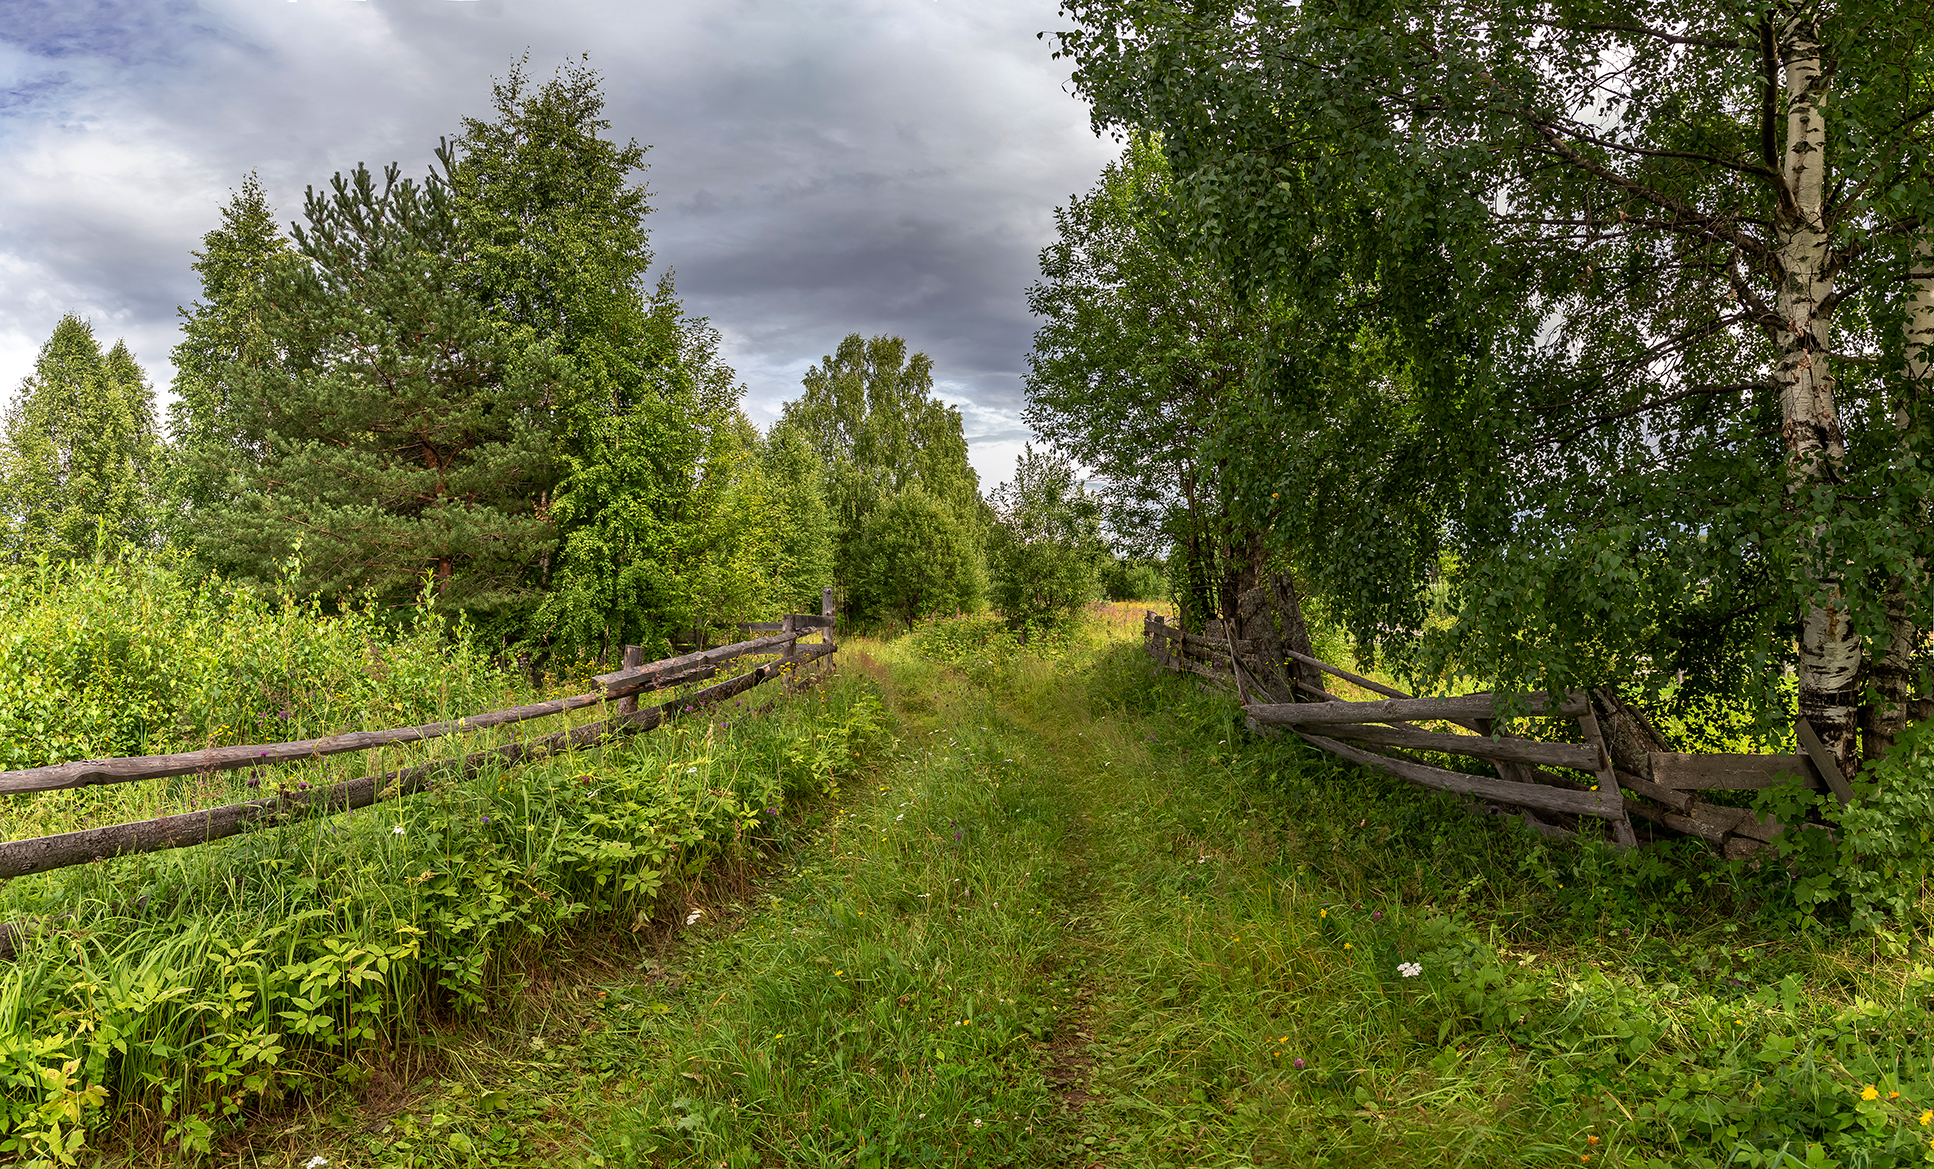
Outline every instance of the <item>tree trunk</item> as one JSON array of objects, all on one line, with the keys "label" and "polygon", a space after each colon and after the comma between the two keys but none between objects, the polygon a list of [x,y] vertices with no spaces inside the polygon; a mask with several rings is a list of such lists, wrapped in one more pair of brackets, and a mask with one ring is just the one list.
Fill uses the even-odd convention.
[{"label": "tree trunk", "polygon": [[[1882,652],[1869,655],[1869,679],[1875,699],[1861,707],[1862,758],[1875,760],[1885,755],[1906,726],[1921,686],[1915,652],[1923,631],[1911,615],[1904,582],[1898,576],[1888,581],[1885,597],[1889,638]],[[1917,417],[1928,402],[1930,345],[1934,345],[1934,240],[1921,239],[1908,274],[1906,311],[1903,324],[1906,383],[1896,401],[1895,417],[1903,448],[1911,441]]]},{"label": "tree trunk", "polygon": [[[1838,481],[1846,452],[1828,360],[1834,260],[1824,215],[1827,75],[1824,71],[1819,30],[1811,10],[1790,2],[1781,5],[1777,40],[1787,93],[1787,137],[1776,223],[1780,272],[1777,382],[1781,387],[1784,437],[1789,469],[1788,490],[1796,506],[1812,507],[1811,489]],[[1824,525],[1815,525],[1802,552],[1812,577],[1814,596],[1802,605],[1797,665],[1798,707],[1849,778],[1858,765],[1857,711],[1861,685],[1861,645],[1849,619],[1838,558],[1824,545]]]}]

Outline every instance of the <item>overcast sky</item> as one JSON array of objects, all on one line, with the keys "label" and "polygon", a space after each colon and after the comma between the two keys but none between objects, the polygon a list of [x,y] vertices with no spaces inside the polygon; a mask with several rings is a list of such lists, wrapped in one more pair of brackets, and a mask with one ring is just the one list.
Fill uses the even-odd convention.
[{"label": "overcast sky", "polygon": [[190,255],[243,175],[257,171],[285,223],[299,215],[302,190],[360,162],[426,171],[438,136],[455,134],[462,116],[490,116],[490,81],[527,49],[536,79],[583,52],[604,76],[614,136],[649,145],[652,246],[693,312],[712,318],[747,389],[746,412],[763,427],[798,389],[800,375],[850,332],[899,334],[934,358],[941,396],[960,405],[983,489],[1009,476],[1025,432],[1017,417],[1032,326],[1024,300],[1057,206],[1091,184],[1113,149],[1089,132],[1085,107],[1064,91],[1065,70],[1035,33],[1060,26],[1050,0],[80,0],[7,0],[0,7],[0,343],[0,384],[10,396],[63,312],[90,317],[104,343],[124,337],[165,395],[180,306],[199,293]]}]

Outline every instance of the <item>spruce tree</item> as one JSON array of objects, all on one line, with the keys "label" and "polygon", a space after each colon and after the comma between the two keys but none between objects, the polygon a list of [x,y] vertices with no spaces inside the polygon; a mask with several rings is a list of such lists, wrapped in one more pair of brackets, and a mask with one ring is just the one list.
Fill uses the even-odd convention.
[{"label": "spruce tree", "polygon": [[5,451],[0,453],[0,506],[7,519],[7,554],[14,559],[39,553],[68,558],[86,558],[152,539],[150,496],[157,447],[152,389],[122,341],[103,356],[90,324],[70,313],[59,321],[5,416]]},{"label": "spruce tree", "polygon": [[584,64],[566,66],[549,82],[534,84],[520,62],[493,87],[494,119],[465,119],[463,134],[442,152],[468,252],[463,276],[511,348],[554,356],[558,374],[551,396],[535,406],[548,417],[561,474],[553,495],[539,501],[556,525],[561,547],[542,575],[548,593],[532,628],[533,648],[556,653],[630,643],[659,646],[700,626],[741,616],[747,601],[712,584],[726,548],[748,547],[741,522],[718,504],[727,483],[736,483],[750,446],[735,437],[745,424],[737,408],[739,386],[718,357],[716,331],[684,313],[668,276],[646,283],[653,259],[643,219],[650,209],[646,190],[632,178],[643,165],[644,147],[611,142],[598,75]]},{"label": "spruce tree", "polygon": [[278,360],[264,324],[268,280],[294,257],[255,174],[250,174],[221,213],[221,225],[206,234],[193,266],[202,281],[202,298],[180,311],[183,338],[173,350],[175,400],[169,408],[169,427],[174,449],[170,480],[179,523],[226,497],[226,481],[237,457],[258,452],[262,436],[245,431],[240,412],[229,403],[229,390],[248,373]]}]

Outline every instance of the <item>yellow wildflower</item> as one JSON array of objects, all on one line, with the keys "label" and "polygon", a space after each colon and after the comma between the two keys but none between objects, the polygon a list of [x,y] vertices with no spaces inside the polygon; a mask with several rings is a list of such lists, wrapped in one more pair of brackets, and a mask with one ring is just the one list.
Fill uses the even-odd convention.
[{"label": "yellow wildflower", "polygon": [[1878,1099],[1879,1095],[1879,1091],[1876,1086],[1869,1084],[1862,1091],[1860,1095],[1863,1101],[1873,1101]]}]

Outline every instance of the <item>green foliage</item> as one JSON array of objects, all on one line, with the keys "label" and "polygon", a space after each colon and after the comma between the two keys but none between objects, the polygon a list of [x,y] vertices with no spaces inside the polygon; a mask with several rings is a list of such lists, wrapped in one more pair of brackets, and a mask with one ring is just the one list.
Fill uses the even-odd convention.
[{"label": "green foliage", "polygon": [[[238,743],[284,741],[332,733],[349,725],[411,725],[484,708],[512,696],[512,684],[448,615],[430,607],[414,610],[409,621],[394,627],[369,609],[323,614],[315,604],[212,578],[195,581],[164,558],[133,557],[102,563],[49,563],[0,571],[0,754],[0,769],[17,769],[73,760],[171,752]],[[107,790],[35,797],[32,807],[93,806],[114,798]]]},{"label": "green foliage", "polygon": [[[1283,314],[1274,301],[1239,297],[1232,278],[1213,264],[1178,253],[1171,174],[1160,139],[1137,132],[1091,190],[1055,212],[1058,237],[1040,256],[1041,280],[1029,289],[1029,306],[1041,322],[1029,360],[1024,418],[1037,433],[1102,479],[1110,527],[1121,550],[1141,557],[1168,557],[1182,619],[1188,628],[1235,608],[1237,594],[1257,584],[1262,534],[1254,517],[1238,514],[1226,460],[1207,447],[1223,429],[1242,427],[1249,414],[1250,385],[1265,355],[1267,331]],[[1259,442],[1245,457],[1267,460],[1289,457],[1291,447]]]},{"label": "green foliage", "polygon": [[1160,563],[1131,558],[1106,557],[1097,569],[1097,581],[1104,597],[1111,601],[1152,601],[1164,599],[1168,596],[1168,588]]},{"label": "green foliage", "polygon": [[901,337],[851,335],[804,375],[802,396],[786,404],[776,430],[791,430],[826,463],[826,493],[837,540],[833,569],[837,586],[849,595],[867,596],[863,578],[872,570],[861,546],[874,516],[895,495],[913,486],[944,507],[977,554],[987,520],[976,474],[969,463],[959,413],[933,396],[932,364],[924,353],[909,354]]},{"label": "green foliage", "polygon": [[41,554],[62,558],[86,558],[152,542],[155,524],[155,490],[160,452],[151,387],[123,342],[118,342],[103,356],[89,324],[69,313],[58,323],[6,413],[4,447],[0,447],[0,553],[15,561]]},{"label": "green foliage", "polygon": [[1105,555],[1100,529],[1100,506],[1076,477],[1074,465],[1065,457],[1035,452],[1030,445],[1017,460],[1016,478],[996,488],[989,501],[997,519],[987,544],[994,605],[1014,629],[1041,629],[1063,624],[1081,612],[1096,590],[1096,563]]},{"label": "green foliage", "polygon": [[1763,793],[1754,805],[1786,825],[1826,824],[1827,830],[1808,826],[1782,835],[1779,845],[1783,861],[1792,874],[1796,917],[1849,915],[1854,926],[1890,943],[1928,928],[1927,900],[1934,889],[1934,732],[1927,721],[1911,725],[1887,756],[1866,765],[1855,785],[1856,801],[1843,807],[1831,796],[1792,784]]},{"label": "green foliage", "polygon": [[250,431],[240,404],[229,399],[244,386],[248,375],[280,360],[265,327],[270,279],[292,262],[293,250],[280,229],[257,177],[252,172],[221,212],[221,224],[206,234],[193,266],[201,279],[202,296],[192,307],[180,308],[182,339],[172,351],[175,401],[169,407],[171,493],[173,538],[185,546],[195,542],[190,516],[231,499],[233,487],[227,477],[243,452],[260,453],[264,436]]},{"label": "green foliage", "polygon": [[974,533],[956,511],[915,483],[890,494],[862,518],[852,544],[846,611],[858,622],[870,622],[892,617],[911,627],[917,618],[975,611],[982,605],[985,591],[984,570]]},{"label": "green foliage", "polygon": [[[1238,512],[1269,531],[1362,639],[1420,626],[1420,597],[1441,551],[1456,553],[1455,625],[1422,643],[1386,637],[1388,651],[1422,650],[1418,676],[1457,668],[1500,685],[1565,685],[1642,675],[1656,689],[1684,671],[1692,688],[1752,703],[1765,721],[1779,721],[1776,680],[1795,655],[1794,615],[1808,602],[1843,606],[1869,646],[1889,645],[1888,590],[1903,588],[1916,627],[1929,627],[1926,391],[1900,327],[1917,285],[1907,277],[1934,206],[1919,121],[1930,86],[1926,11],[1897,5],[1653,6],[1627,19],[1515,0],[1485,0],[1446,26],[1429,4],[1356,6],[1232,0],[1183,7],[1146,0],[1078,0],[1059,42],[1099,126],[1157,135],[1174,183],[1161,205],[1188,255],[1289,311],[1271,327],[1252,410],[1214,434]],[[1824,229],[1844,303],[1821,306],[1818,362],[1832,359],[1833,435],[1847,440],[1818,489],[1799,490],[1787,467],[1796,437],[1814,424],[1783,413],[1787,243],[1798,231],[1781,169],[1790,109],[1764,38],[1817,29],[1832,113],[1826,116]]]},{"label": "green foliage", "polygon": [[[19,924],[70,913],[0,970],[0,1139],[16,1160],[58,1162],[135,1109],[153,1120],[164,1143],[184,1156],[202,1155],[265,1106],[355,1082],[361,1054],[393,1047],[423,1026],[511,1009],[529,967],[561,939],[591,930],[632,930],[683,905],[666,900],[717,864],[780,844],[791,804],[821,799],[854,776],[889,740],[871,685],[836,681],[803,698],[748,696],[658,733],[510,772],[496,772],[360,812],[268,829],[193,849],[124,858],[8,882],[0,915]],[[186,586],[158,566],[80,566],[9,581],[9,614],[66,655],[54,663],[31,637],[3,647],[9,712],[21,710],[17,681],[84,663],[96,673],[63,696],[82,716],[122,699],[187,712],[178,723],[241,708],[291,731],[391,723],[447,701],[454,715],[500,699],[519,700],[466,631],[428,611],[401,637],[373,618],[262,604],[244,590]],[[50,793],[9,809],[9,837],[115,815],[98,792]],[[95,753],[121,745],[114,729],[82,721],[64,748]],[[320,766],[280,774],[290,784],[336,778]],[[189,798],[206,801],[223,781],[196,779]],[[232,741],[237,727],[211,727],[204,741]],[[229,692],[193,693],[195,681],[228,684]]]},{"label": "green foliage", "polygon": [[265,439],[259,457],[239,462],[234,499],[211,509],[201,524],[201,555],[220,570],[259,582],[301,547],[300,592],[333,600],[367,592],[388,607],[406,606],[428,573],[442,605],[497,627],[513,624],[531,608],[555,534],[532,502],[554,488],[559,474],[541,405],[561,376],[548,356],[515,346],[464,290],[461,229],[444,185],[400,181],[393,165],[379,187],[365,167],[334,179],[329,195],[310,193],[295,240],[306,265],[276,271],[263,327],[281,362],[231,372],[243,381],[245,429]]}]

